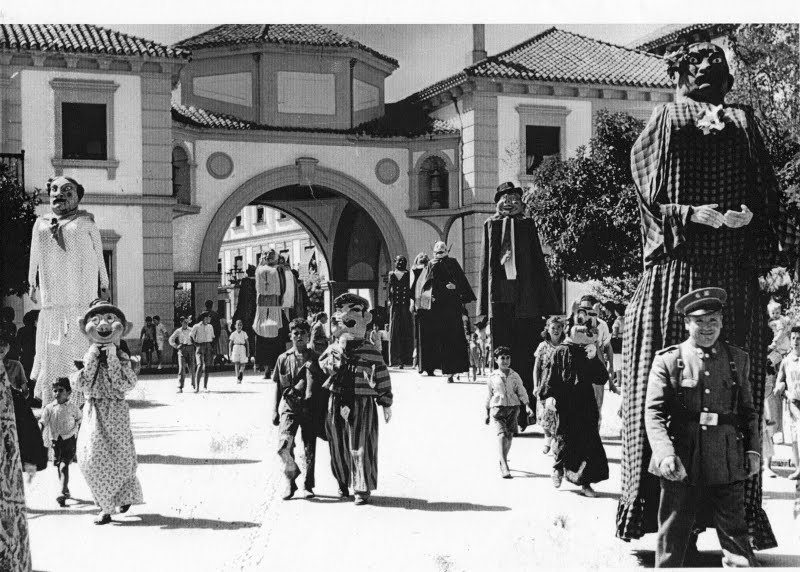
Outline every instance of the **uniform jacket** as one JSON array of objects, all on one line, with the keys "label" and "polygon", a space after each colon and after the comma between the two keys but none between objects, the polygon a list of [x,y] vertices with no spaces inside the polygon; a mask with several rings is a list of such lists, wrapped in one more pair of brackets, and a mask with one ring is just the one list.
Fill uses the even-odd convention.
[{"label": "uniform jacket", "polygon": [[[686,341],[678,346],[671,346],[656,353],[648,381],[645,410],[645,427],[652,450],[652,456],[649,471],[658,476],[660,462],[668,456],[677,455],[686,469],[690,485],[720,485],[738,482],[746,478],[745,460],[747,451],[760,452],[760,439],[757,414],[754,408],[749,378],[750,366],[748,353],[719,341],[710,349],[699,348],[690,341]],[[671,417],[682,409],[677,388],[680,382],[686,410],[690,413],[705,412],[723,414],[738,413],[740,421],[736,424],[702,425],[697,421]],[[735,366],[736,374],[732,373],[731,360]],[[730,353],[730,358],[725,350],[726,346]],[[679,359],[684,363],[681,369]]]},{"label": "uniform jacket", "polygon": [[558,305],[551,280],[545,262],[536,225],[533,219],[523,217],[515,218],[514,229],[515,260],[517,272],[517,280],[507,280],[500,253],[502,238],[503,216],[495,215],[486,220],[483,227],[482,252],[482,262],[480,276],[480,290],[477,314],[492,317],[491,303],[507,303],[515,305],[514,313],[517,318],[537,317],[558,312]]}]

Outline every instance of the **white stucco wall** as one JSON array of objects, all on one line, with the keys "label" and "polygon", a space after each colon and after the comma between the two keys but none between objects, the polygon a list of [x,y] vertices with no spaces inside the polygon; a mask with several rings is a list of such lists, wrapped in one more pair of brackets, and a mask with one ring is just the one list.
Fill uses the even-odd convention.
[{"label": "white stucco wall", "polygon": [[[402,148],[291,144],[199,140],[195,145],[197,168],[195,197],[202,210],[199,214],[182,217],[174,220],[175,272],[198,272],[202,243],[209,225],[220,206],[233,192],[252,177],[279,167],[293,166],[299,157],[313,157],[319,161],[318,167],[339,171],[357,180],[372,191],[393,215],[404,236],[410,257],[421,251],[429,252],[436,237],[435,231],[424,222],[409,219],[404,215],[409,203],[408,194],[408,150]],[[214,179],[205,168],[207,157],[215,151],[224,151],[232,158],[234,165],[232,174],[224,180]],[[374,166],[383,158],[392,158],[400,166],[400,177],[394,184],[386,185],[377,180]]]},{"label": "white stucco wall", "polygon": [[51,162],[55,152],[55,96],[49,81],[55,78],[108,81],[113,81],[120,85],[114,93],[114,158],[120,162],[114,180],[109,180],[106,169],[66,168],[64,174],[75,178],[91,193],[119,193],[142,194],[142,116],[141,85],[139,76],[108,73],[88,73],[63,70],[22,70],[21,75],[22,148],[26,150],[26,186],[30,189],[35,187],[44,188],[47,179],[53,175],[54,168]]},{"label": "white stucco wall", "polygon": [[[592,102],[572,99],[540,98],[498,96],[498,180],[518,180],[520,168],[519,152],[524,152],[525,142],[520,140],[520,118],[516,108],[520,104],[528,105],[557,106],[569,108],[570,112],[566,117],[566,141],[565,158],[574,155],[576,149],[580,146],[588,143],[592,134]],[[516,160],[509,156],[517,152]]]}]

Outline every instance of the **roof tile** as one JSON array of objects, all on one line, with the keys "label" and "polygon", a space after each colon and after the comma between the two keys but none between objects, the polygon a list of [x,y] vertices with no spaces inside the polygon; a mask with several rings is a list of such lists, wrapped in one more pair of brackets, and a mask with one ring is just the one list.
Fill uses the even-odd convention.
[{"label": "roof tile", "polygon": [[187,50],[175,48],[112,30],[93,25],[79,24],[0,24],[0,50],[28,51],[26,50],[62,53],[83,53],[131,56],[147,56],[161,58],[188,58],[190,54]]}]

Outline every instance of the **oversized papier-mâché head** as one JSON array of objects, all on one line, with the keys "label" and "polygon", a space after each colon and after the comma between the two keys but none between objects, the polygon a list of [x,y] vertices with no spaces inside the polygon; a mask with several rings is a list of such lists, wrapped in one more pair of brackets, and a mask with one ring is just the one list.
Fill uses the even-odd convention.
[{"label": "oversized papier-m\u00e2ch\u00e9 head", "polygon": [[79,323],[84,334],[91,343],[102,345],[114,344],[118,345],[121,339],[131,331],[132,324],[128,323],[123,312],[117,307],[109,302],[97,298],[90,305],[89,309]]},{"label": "oversized papier-m\u00e2ch\u00e9 head", "polygon": [[398,255],[395,260],[395,266],[397,270],[403,271],[407,269],[408,261],[406,257],[402,255]]},{"label": "oversized papier-m\u00e2ch\u00e9 head", "polygon": [[77,210],[78,206],[84,195],[84,187],[75,180],[69,177],[57,176],[48,180],[46,187],[49,196],[51,209],[54,214],[59,215],[67,215]]},{"label": "oversized papier-m\u00e2ch\u00e9 head", "polygon": [[666,56],[669,65],[668,72],[677,82],[676,92],[679,98],[687,98],[716,105],[722,104],[725,96],[733,86],[733,80],[725,54],[722,48],[709,42],[701,42],[681,47]]},{"label": "oversized papier-m\u00e2ch\u00e9 head", "polygon": [[496,213],[501,216],[516,216],[522,214],[524,209],[524,205],[522,200],[523,190],[511,182],[505,182],[498,186],[494,198],[496,205]]},{"label": "oversized papier-m\u00e2ch\u00e9 head", "polygon": [[333,302],[334,309],[331,317],[330,326],[332,336],[339,339],[363,339],[367,329],[367,325],[372,321],[372,314],[369,310],[369,301],[362,297],[352,293],[346,293],[337,297]]}]

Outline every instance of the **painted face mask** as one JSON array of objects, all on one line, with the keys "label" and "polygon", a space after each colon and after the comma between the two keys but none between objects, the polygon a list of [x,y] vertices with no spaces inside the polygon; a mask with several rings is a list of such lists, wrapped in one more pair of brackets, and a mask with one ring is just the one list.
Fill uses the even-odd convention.
[{"label": "painted face mask", "polygon": [[496,205],[496,211],[498,215],[505,216],[514,216],[522,214],[524,206],[521,197],[515,193],[506,193],[500,197]]},{"label": "painted face mask", "polygon": [[679,95],[693,100],[717,105],[722,103],[726,95],[733,85],[733,79],[724,52],[720,47],[710,43],[697,43],[680,49],[667,57],[670,64],[669,71],[673,77],[677,75],[678,84],[677,91]]},{"label": "painted face mask", "polygon": [[64,177],[57,177],[48,184],[48,190],[52,212],[57,215],[61,216],[69,214],[77,209],[81,199],[79,195],[79,188],[76,183]]},{"label": "painted face mask", "polygon": [[341,339],[363,339],[365,335],[367,327],[372,318],[372,314],[368,309],[369,303],[361,297],[350,294],[343,294],[334,301],[334,311],[331,317],[330,324],[331,333],[333,337]]},{"label": "painted face mask", "polygon": [[435,259],[440,259],[444,258],[448,256],[448,251],[445,243],[440,241],[435,244],[433,248],[433,254]]}]

